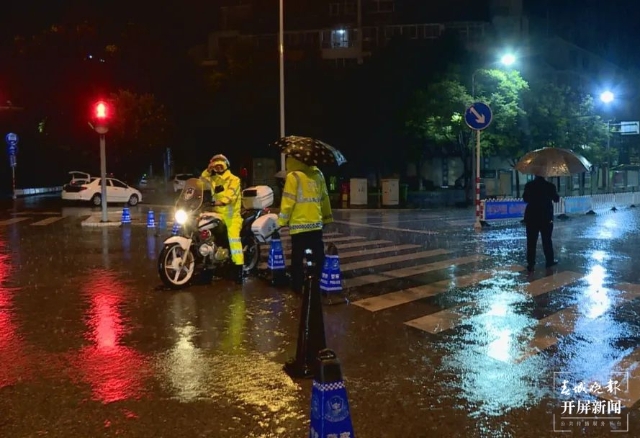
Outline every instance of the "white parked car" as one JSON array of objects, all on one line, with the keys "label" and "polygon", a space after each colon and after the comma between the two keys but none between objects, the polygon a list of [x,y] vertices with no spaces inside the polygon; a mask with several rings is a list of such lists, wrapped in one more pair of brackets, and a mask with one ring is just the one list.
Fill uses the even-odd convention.
[{"label": "white parked car", "polygon": [[[69,201],[86,201],[90,202],[95,206],[100,206],[102,201],[101,196],[101,179],[97,177],[90,177],[90,174],[82,173],[85,177],[75,178],[81,172],[70,172],[72,179],[70,183],[64,185],[62,192],[62,199]],[[137,205],[142,199],[142,195],[140,191],[115,178],[106,178],[107,202],[120,203],[127,203],[132,206]]]},{"label": "white parked car", "polygon": [[187,174],[176,174],[176,175],[173,180],[173,184],[174,192],[180,192],[184,187],[186,180],[190,179],[191,178],[199,178],[199,175]]}]

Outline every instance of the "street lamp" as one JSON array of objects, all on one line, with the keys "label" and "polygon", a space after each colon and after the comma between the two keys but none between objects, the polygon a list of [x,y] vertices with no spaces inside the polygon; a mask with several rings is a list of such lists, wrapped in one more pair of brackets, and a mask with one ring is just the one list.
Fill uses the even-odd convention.
[{"label": "street lamp", "polygon": [[[607,145],[606,149],[607,159],[607,164],[606,171],[604,177],[604,185],[607,190],[610,184],[609,177],[610,170],[611,164],[610,152],[611,138],[611,124],[612,120],[607,120]],[[600,94],[600,98],[603,103],[608,104],[614,101],[615,97],[613,93],[607,90]]]},{"label": "street lamp", "polygon": [[612,102],[615,98],[614,94],[610,91],[603,91],[605,92],[601,93],[600,98],[602,102],[607,104]]},{"label": "street lamp", "polygon": [[[284,21],[283,0],[279,0],[279,67],[280,85],[279,89],[280,99],[280,137],[285,137],[285,93],[284,86],[285,88],[284,75]],[[285,172],[286,162],[286,156],[282,152],[280,156],[281,160],[281,170]]]},{"label": "street lamp", "polygon": [[[513,65],[516,61],[515,55],[509,53],[502,56],[499,62],[498,62],[492,64],[501,64],[507,67]],[[474,71],[472,75],[472,91],[471,95],[475,98],[475,78],[477,73],[485,69],[483,68],[479,68]]]},{"label": "street lamp", "polygon": [[501,59],[501,63],[506,66],[509,66],[516,62],[516,57],[512,54],[505,54]]}]

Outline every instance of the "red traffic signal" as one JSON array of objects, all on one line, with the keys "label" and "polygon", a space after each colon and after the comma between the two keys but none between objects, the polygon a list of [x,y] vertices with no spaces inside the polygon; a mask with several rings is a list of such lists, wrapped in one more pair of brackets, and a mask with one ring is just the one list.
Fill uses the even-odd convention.
[{"label": "red traffic signal", "polygon": [[94,117],[96,121],[105,121],[109,118],[110,114],[110,110],[109,106],[106,102],[102,101],[100,101],[94,104]]}]

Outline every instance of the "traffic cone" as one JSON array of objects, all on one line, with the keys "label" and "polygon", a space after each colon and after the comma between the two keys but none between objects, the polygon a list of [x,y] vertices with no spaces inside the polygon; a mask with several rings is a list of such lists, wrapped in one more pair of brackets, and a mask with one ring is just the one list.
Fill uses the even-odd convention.
[{"label": "traffic cone", "polygon": [[270,247],[267,266],[271,276],[270,282],[272,286],[285,286],[287,282],[285,258],[279,233],[275,231],[271,239]]},{"label": "traffic cone", "polygon": [[155,228],[156,226],[155,222],[155,218],[153,210],[149,210],[148,212],[147,219],[147,228]]},{"label": "traffic cone", "polygon": [[322,292],[323,303],[328,304],[335,304],[348,303],[348,299],[343,292],[342,281],[339,258],[337,248],[334,243],[329,243],[326,253],[320,280],[320,289]]},{"label": "traffic cone", "polygon": [[158,236],[162,233],[166,232],[167,227],[166,212],[162,211],[161,211],[159,215],[158,228],[156,234],[156,236]]},{"label": "traffic cone", "polygon": [[284,370],[291,378],[306,378],[313,377],[318,367],[317,358],[319,352],[326,348],[326,343],[323,316],[322,305],[318,285],[318,281],[313,274],[315,268],[311,257],[312,253],[310,249],[305,250],[306,260],[305,264],[307,269],[303,290],[303,298],[299,326],[296,353],[295,358],[287,362],[284,366]]},{"label": "traffic cone", "polygon": [[162,211],[161,210],[159,217],[159,228],[163,230],[166,230],[167,226],[167,219],[166,212]]},{"label": "traffic cone", "polygon": [[176,221],[174,221],[172,228],[172,229],[171,233],[173,237],[174,236],[178,235],[178,234],[180,230],[180,224]]},{"label": "traffic cone", "polygon": [[335,353],[329,349],[324,349],[318,353],[318,369],[313,382],[311,402],[311,416],[309,437],[344,437],[355,438],[350,412],[350,408],[346,389],[342,375],[340,364]]},{"label": "traffic cone", "polygon": [[121,221],[121,225],[130,224],[131,224],[131,220],[130,211],[128,207],[124,207],[122,212]]}]

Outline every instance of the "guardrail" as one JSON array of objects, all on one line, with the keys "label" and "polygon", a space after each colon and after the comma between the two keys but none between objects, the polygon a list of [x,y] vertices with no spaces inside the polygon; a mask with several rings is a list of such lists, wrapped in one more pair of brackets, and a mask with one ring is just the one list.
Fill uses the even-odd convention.
[{"label": "guardrail", "polygon": [[37,188],[15,189],[15,196],[30,196],[35,195],[52,193],[61,192],[63,188],[61,185],[56,187]]},{"label": "guardrail", "polygon": [[[571,214],[593,214],[597,211],[610,210],[615,211],[620,207],[634,207],[640,203],[640,192],[626,192],[622,193],[599,194],[580,196],[561,197],[559,203],[553,203],[554,211],[554,216],[561,218],[566,218]],[[520,198],[501,198],[499,199],[487,199],[481,201],[482,220],[486,222],[497,221],[523,220],[526,203]]]}]

